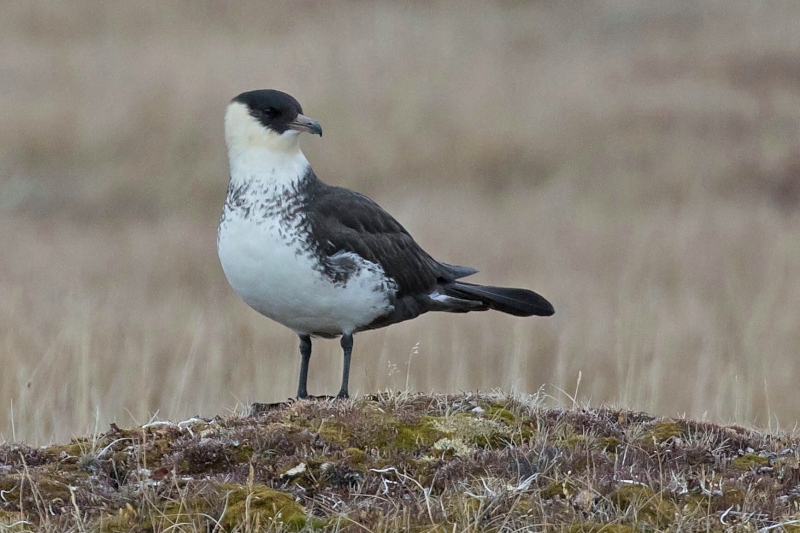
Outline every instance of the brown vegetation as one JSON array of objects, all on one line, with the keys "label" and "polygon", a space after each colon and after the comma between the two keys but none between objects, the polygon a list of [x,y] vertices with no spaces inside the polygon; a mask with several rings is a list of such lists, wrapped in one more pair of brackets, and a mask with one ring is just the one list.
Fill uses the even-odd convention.
[{"label": "brown vegetation", "polygon": [[549,409],[532,397],[509,397],[503,394],[417,395],[385,393],[354,400],[300,402],[268,406],[254,416],[236,415],[176,423],[159,421],[126,430],[113,426],[105,433],[45,447],[0,445],[0,529],[11,531],[83,532],[252,531],[419,531],[442,532],[516,531],[623,532],[646,531],[781,531],[800,524],[800,441],[796,435],[770,434],[680,419],[663,419],[616,409]]}]

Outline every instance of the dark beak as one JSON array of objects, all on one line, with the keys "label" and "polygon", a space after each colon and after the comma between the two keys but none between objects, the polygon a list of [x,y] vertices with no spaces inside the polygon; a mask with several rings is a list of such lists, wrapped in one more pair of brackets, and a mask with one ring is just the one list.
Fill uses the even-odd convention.
[{"label": "dark beak", "polygon": [[306,132],[322,136],[322,129],[320,124],[314,120],[301,114],[298,114],[294,121],[288,123],[289,128],[302,132]]}]

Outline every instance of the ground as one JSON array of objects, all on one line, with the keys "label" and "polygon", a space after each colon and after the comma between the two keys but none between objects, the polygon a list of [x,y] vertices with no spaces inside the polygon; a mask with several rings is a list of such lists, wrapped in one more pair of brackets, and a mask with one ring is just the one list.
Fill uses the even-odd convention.
[{"label": "ground", "polygon": [[800,525],[800,443],[797,435],[767,434],[745,428],[679,419],[656,418],[646,414],[607,408],[546,408],[537,397],[490,393],[431,395],[388,392],[349,400],[309,400],[262,406],[250,413],[178,422],[158,421],[125,430],[112,424],[106,432],[63,444],[38,447],[10,444],[0,445],[0,531],[149,531],[519,531],[528,528],[557,531],[790,531]]}]

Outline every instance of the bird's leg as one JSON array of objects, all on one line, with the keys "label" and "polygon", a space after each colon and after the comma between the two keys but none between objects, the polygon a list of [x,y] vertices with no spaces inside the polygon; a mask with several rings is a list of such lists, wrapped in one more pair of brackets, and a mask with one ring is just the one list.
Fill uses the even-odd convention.
[{"label": "bird's leg", "polygon": [[308,398],[307,385],[308,368],[312,349],[311,339],[309,335],[299,335],[300,341],[301,364],[299,382],[297,393],[297,399]]},{"label": "bird's leg", "polygon": [[348,387],[350,366],[353,344],[353,334],[344,334],[341,339],[341,346],[343,350],[344,358],[342,379],[341,388],[337,395],[337,398],[349,398]]}]

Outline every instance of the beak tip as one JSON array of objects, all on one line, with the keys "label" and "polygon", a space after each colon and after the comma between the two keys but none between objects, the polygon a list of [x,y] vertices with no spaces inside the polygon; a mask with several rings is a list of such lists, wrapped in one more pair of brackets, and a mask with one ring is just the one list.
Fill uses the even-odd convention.
[{"label": "beak tip", "polygon": [[301,114],[299,114],[296,119],[288,124],[288,128],[296,130],[301,132],[305,132],[322,136],[322,128],[319,122]]}]

